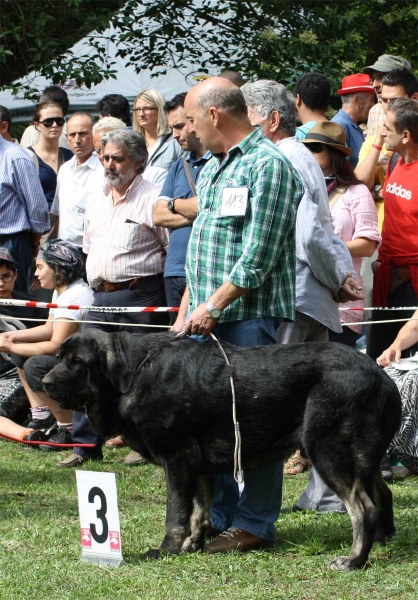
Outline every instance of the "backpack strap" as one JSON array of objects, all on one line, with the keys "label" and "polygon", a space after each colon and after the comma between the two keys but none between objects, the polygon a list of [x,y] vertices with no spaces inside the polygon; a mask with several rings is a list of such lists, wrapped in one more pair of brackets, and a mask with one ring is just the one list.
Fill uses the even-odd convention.
[{"label": "backpack strap", "polygon": [[182,157],[182,161],[186,177],[193,195],[194,197],[196,194],[196,188],[194,180],[192,174],[189,162],[187,161],[185,157]]},{"label": "backpack strap", "polygon": [[399,157],[400,159],[400,154],[396,152],[394,152],[391,157],[389,163],[389,173],[391,174],[398,161]]}]

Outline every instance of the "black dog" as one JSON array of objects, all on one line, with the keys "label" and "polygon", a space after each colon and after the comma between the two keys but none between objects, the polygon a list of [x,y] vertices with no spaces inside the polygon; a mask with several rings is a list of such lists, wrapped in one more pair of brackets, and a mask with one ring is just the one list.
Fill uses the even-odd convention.
[{"label": "black dog", "polygon": [[125,333],[110,334],[91,329],[73,335],[60,346],[58,363],[43,380],[47,392],[63,408],[85,410],[92,425],[99,433],[108,436],[123,434],[129,446],[165,469],[167,486],[166,534],[159,549],[171,553],[202,549],[209,521],[210,497],[210,474],[233,470],[234,442],[230,374],[232,369],[237,401],[237,415],[242,435],[242,458],[244,470],[278,458],[285,458],[302,445],[321,476],[345,503],[353,524],[353,543],[349,557],[339,557],[330,563],[331,568],[350,570],[364,565],[374,541],[384,542],[385,537],[394,533],[392,494],[381,477],[380,462],[400,422],[401,401],[395,384],[371,359],[345,346],[327,343],[241,348],[223,344],[232,368],[227,366],[217,343],[213,341],[199,343],[189,339],[176,339],[172,332],[137,336]]}]

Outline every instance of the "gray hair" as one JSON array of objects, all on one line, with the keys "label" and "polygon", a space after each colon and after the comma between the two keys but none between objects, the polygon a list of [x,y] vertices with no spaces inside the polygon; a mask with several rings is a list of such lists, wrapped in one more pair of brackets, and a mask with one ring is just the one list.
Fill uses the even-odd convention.
[{"label": "gray hair", "polygon": [[349,106],[352,102],[355,96],[357,96],[363,103],[369,96],[370,98],[370,93],[368,92],[353,92],[355,93],[345,94],[341,95],[341,98],[342,106]]},{"label": "gray hair", "polygon": [[93,127],[93,135],[97,131],[102,129],[106,129],[110,131],[117,129],[126,129],[127,125],[121,120],[115,117],[104,117],[95,123]]},{"label": "gray hair", "polygon": [[259,80],[255,82],[249,82],[243,85],[241,89],[248,107],[252,109],[264,120],[268,119],[273,111],[277,111],[280,115],[280,122],[279,129],[287,131],[291,136],[295,133],[297,114],[294,96],[286,90],[285,86],[272,80]]},{"label": "gray hair", "polygon": [[148,152],[145,137],[141,134],[135,131],[128,129],[118,129],[104,134],[101,140],[102,150],[108,142],[114,143],[124,149],[128,154],[131,160],[135,162],[142,160],[143,162],[136,173],[142,174],[146,168],[148,157]]},{"label": "gray hair", "polygon": [[210,107],[215,107],[227,113],[232,117],[236,119],[247,117],[247,109],[243,95],[240,89],[238,87],[234,88],[228,89],[223,88],[219,89],[210,89],[202,93],[197,99],[197,104],[206,114]]}]

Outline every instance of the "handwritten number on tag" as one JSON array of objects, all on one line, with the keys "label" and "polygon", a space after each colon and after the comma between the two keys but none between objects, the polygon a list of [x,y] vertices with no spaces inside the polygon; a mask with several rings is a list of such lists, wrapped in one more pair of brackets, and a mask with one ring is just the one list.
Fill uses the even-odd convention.
[{"label": "handwritten number on tag", "polygon": [[100,507],[96,511],[97,518],[101,521],[102,525],[102,533],[99,534],[94,523],[90,524],[91,535],[96,542],[100,544],[104,543],[108,537],[109,529],[108,522],[106,518],[107,506],[107,502],[106,497],[103,491],[99,487],[95,486],[90,491],[88,497],[88,502],[93,504],[97,495],[101,503]]}]

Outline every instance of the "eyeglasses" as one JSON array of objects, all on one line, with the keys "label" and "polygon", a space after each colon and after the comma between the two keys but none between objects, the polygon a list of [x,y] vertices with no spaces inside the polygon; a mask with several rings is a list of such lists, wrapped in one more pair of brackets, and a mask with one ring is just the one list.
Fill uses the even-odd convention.
[{"label": "eyeglasses", "polygon": [[325,146],[325,144],[319,142],[316,142],[312,143],[306,144],[309,150],[314,153],[320,153],[324,150]]},{"label": "eyeglasses", "polygon": [[61,127],[63,126],[66,120],[62,117],[50,117],[52,118],[47,118],[42,121],[39,121],[39,123],[44,125],[47,129],[48,128],[52,127],[55,122],[58,127]]},{"label": "eyeglasses", "polygon": [[7,273],[7,274],[0,277],[0,283],[1,281],[4,283],[8,283],[12,281],[15,275],[14,273],[9,273],[11,272]]},{"label": "eyeglasses", "polygon": [[133,112],[148,114],[154,110],[158,110],[156,106],[145,106],[147,107],[141,107],[135,108],[134,107]]}]

